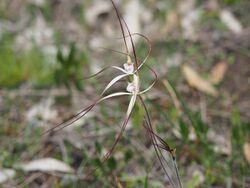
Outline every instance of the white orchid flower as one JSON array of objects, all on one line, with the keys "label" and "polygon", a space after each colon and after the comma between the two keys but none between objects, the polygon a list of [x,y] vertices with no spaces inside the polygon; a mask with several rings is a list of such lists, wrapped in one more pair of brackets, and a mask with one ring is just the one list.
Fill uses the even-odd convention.
[{"label": "white orchid flower", "polygon": [[[165,158],[162,150],[169,153],[175,165],[175,154],[173,150],[155,133],[152,127],[149,114],[146,106],[141,96],[143,94],[150,90],[154,85],[157,79],[157,76],[155,72],[152,68],[145,64],[149,55],[151,51],[151,46],[149,45],[149,49],[146,56],[143,61],[137,59],[133,40],[133,36],[136,35],[141,37],[147,42],[145,43],[150,44],[148,38],[141,34],[137,33],[131,34],[126,23],[119,13],[113,1],[111,0],[112,3],[117,15],[122,33],[124,42],[126,48],[126,52],[119,52],[115,50],[110,50],[127,56],[127,62],[120,66],[110,66],[103,69],[90,77],[93,77],[101,73],[110,68],[117,70],[121,72],[121,74],[115,77],[108,83],[99,96],[93,103],[75,115],[67,121],[60,124],[56,126],[51,129],[44,132],[44,134],[53,131],[59,131],[65,127],[70,125],[84,116],[90,111],[98,104],[106,100],[121,96],[130,96],[129,102],[123,123],[120,131],[116,137],[115,141],[111,147],[105,155],[104,154],[103,162],[107,160],[111,155],[120,139],[125,129],[137,100],[138,98],[144,109],[146,114],[145,119],[145,127],[156,152],[157,156],[164,171],[168,177],[172,186],[175,187],[182,187],[178,173],[176,164],[175,167],[175,176],[178,181],[174,179],[169,175],[170,172],[166,170],[164,163],[168,166],[168,169],[170,169],[168,162]],[[144,90],[140,90],[140,79],[139,70],[144,67],[148,68],[154,76],[154,79],[150,86]],[[124,91],[117,92],[106,95],[107,91],[119,81],[124,78],[128,78],[128,83],[126,88],[124,88]],[[126,39],[124,38],[129,37],[132,47],[133,51],[133,55],[130,55],[128,49]],[[125,26],[128,36],[125,35],[124,25]]]}]

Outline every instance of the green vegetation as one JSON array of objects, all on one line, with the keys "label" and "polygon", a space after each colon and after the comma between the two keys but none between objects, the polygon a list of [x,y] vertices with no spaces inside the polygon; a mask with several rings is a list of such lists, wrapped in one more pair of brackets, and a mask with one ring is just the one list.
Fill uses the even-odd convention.
[{"label": "green vegetation", "polygon": [[3,39],[2,44],[3,44],[0,48],[0,68],[1,72],[0,77],[0,87],[16,87],[21,84],[25,82],[30,82],[36,85],[47,85],[52,83],[52,79],[53,73],[52,65],[46,63],[45,59],[46,59],[38,49],[34,49],[30,51],[24,53],[20,53],[15,51],[12,46],[13,42],[7,37]]},{"label": "green vegetation", "polygon": [[[56,57],[48,62],[48,57],[37,47],[25,52],[15,50],[15,34],[4,34],[0,41],[0,141],[0,168],[11,168],[16,170],[16,176],[10,181],[10,185],[23,185],[23,187],[41,186],[47,183],[51,187],[59,188],[76,187],[107,187],[132,188],[136,187],[153,188],[160,188],[166,186],[166,177],[163,178],[158,161],[143,125],[145,113],[141,105],[136,104],[127,129],[110,159],[102,164],[102,158],[113,143],[123,120],[129,98],[117,98],[107,101],[95,108],[91,114],[65,130],[54,132],[41,136],[43,132],[54,125],[64,121],[88,105],[98,95],[97,91],[110,81],[112,72],[105,72],[92,82],[84,79],[91,74],[90,69],[95,66],[92,56],[105,65],[109,65],[117,61],[111,52],[96,55],[91,51],[80,49],[76,41],[67,45],[69,50],[66,54],[62,48],[58,47]],[[250,51],[245,45],[237,46],[238,40],[225,36],[221,41],[212,42],[212,36],[226,33],[232,35],[220,20],[217,12],[207,12],[202,15],[199,21],[199,26],[204,40],[192,41],[186,40],[178,35],[169,37],[165,34],[160,40],[152,41],[152,52],[146,63],[151,66],[159,73],[158,81],[154,88],[144,96],[152,120],[152,124],[163,140],[176,150],[177,161],[180,175],[184,186],[188,188],[199,187],[249,187],[250,168],[244,152],[244,144],[250,142],[250,133],[249,108],[246,104],[249,100],[249,87],[244,80],[249,80],[249,73],[244,72],[249,66],[248,55]],[[204,78],[208,78],[210,70],[220,61],[228,62],[228,70],[222,82],[214,85],[219,92],[219,97],[212,97],[194,89],[187,84],[181,71],[182,64],[192,64]],[[25,172],[18,168],[18,164],[42,157],[50,157],[60,160],[69,165],[75,170],[75,174],[57,174],[30,172]],[[39,8],[34,5],[29,7],[29,13],[34,15],[39,9],[49,23],[53,25],[54,14],[52,5],[46,3],[43,7]],[[248,19],[236,7],[240,7],[245,11],[246,2],[234,0],[224,0],[219,2],[220,7],[234,8],[242,20]],[[31,109],[47,98],[53,98],[54,102],[47,110],[46,106],[35,118],[28,118]],[[171,9],[175,8],[176,3],[172,2],[170,8],[155,8],[153,14],[154,19],[159,19],[164,27],[166,17]],[[142,79],[141,88],[147,88],[152,82],[152,75],[145,69],[140,72]],[[144,59],[147,52],[147,44],[140,40],[135,47],[139,58]],[[107,25],[102,27],[97,25],[92,28],[83,28],[89,41],[93,36],[99,36],[99,31],[91,33],[90,30],[96,27],[102,31],[106,29]],[[167,64],[175,54],[181,54],[181,62],[173,65]],[[82,23],[87,24],[83,19],[85,10],[88,6],[87,2],[83,9],[78,7]],[[36,94],[30,93],[22,95],[23,85],[29,89],[36,90]],[[224,43],[233,41],[235,49],[225,47]],[[0,18],[7,18],[5,11],[0,7]],[[46,118],[52,114],[53,110],[57,110],[57,116],[50,118]],[[125,87],[120,82],[114,91]],[[108,22],[106,14],[102,17],[104,23]],[[69,102],[73,99],[77,102],[76,106]],[[152,5],[147,1],[143,1],[144,5]],[[198,6],[202,5],[204,1],[198,1]],[[169,83],[169,89],[164,83]]]}]

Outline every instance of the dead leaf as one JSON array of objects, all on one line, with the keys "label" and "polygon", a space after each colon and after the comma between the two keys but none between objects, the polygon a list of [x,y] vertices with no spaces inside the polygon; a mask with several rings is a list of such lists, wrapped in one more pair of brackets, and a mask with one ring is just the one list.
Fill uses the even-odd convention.
[{"label": "dead leaf", "polygon": [[185,65],[182,67],[182,71],[183,73],[185,78],[190,86],[195,88],[209,95],[216,96],[218,95],[218,93],[217,91],[211,83],[200,76],[197,72],[187,65]]},{"label": "dead leaf", "polygon": [[166,25],[164,29],[167,33],[171,33],[175,31],[176,31],[176,30],[178,26],[178,12],[175,10],[173,10],[169,12],[166,16]]},{"label": "dead leaf", "polygon": [[27,164],[22,164],[18,165],[21,169],[28,172],[31,171],[52,172],[56,171],[60,172],[67,173],[72,173],[73,171],[73,169],[68,165],[56,159],[50,158],[41,158],[43,159],[39,159],[26,163]]},{"label": "dead leaf", "polygon": [[243,148],[244,152],[244,155],[249,165],[250,163],[250,143],[245,143]]},{"label": "dead leaf", "polygon": [[220,13],[220,17],[221,21],[228,27],[229,31],[230,29],[233,33],[237,34],[241,34],[243,29],[243,28],[241,24],[235,16],[229,11],[224,9]]},{"label": "dead leaf", "polygon": [[228,66],[229,65],[225,62],[223,61],[219,63],[214,66],[211,71],[210,75],[210,79],[209,79],[211,83],[215,84],[219,84],[223,79],[227,70]]},{"label": "dead leaf", "polygon": [[16,173],[15,170],[11,169],[0,169],[0,184],[3,183],[8,180],[14,177]]}]

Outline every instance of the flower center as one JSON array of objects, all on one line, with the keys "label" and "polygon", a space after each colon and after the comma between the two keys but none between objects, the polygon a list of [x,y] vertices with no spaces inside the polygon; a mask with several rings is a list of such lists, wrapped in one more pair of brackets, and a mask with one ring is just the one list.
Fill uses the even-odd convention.
[{"label": "flower center", "polygon": [[131,64],[126,63],[124,64],[123,64],[125,71],[126,71],[130,74],[132,74],[134,71],[134,64],[133,63]]},{"label": "flower center", "polygon": [[133,93],[136,91],[136,87],[134,83],[128,83],[127,88],[126,88],[128,92]]}]

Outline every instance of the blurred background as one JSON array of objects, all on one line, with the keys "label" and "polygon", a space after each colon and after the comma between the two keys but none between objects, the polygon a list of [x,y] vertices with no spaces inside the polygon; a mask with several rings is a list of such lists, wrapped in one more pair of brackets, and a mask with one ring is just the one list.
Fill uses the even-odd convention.
[{"label": "blurred background", "polygon": [[[108,70],[99,76],[88,80],[82,79],[109,65],[121,66],[127,61],[125,56],[107,49],[113,49],[125,52],[124,43],[119,39],[122,35],[114,9],[109,0],[0,0],[0,7],[0,187],[7,187],[132,187],[169,187],[167,178],[163,175],[154,150],[143,126],[143,110],[139,105],[135,106],[131,119],[123,136],[111,158],[105,163],[101,165],[101,158],[114,141],[115,136],[119,131],[129,100],[126,96],[110,100],[99,105],[83,118],[60,131],[42,136],[44,131],[66,120],[91,103],[118,72]],[[159,79],[153,89],[143,96],[150,113],[153,125],[159,134],[172,148],[176,148],[179,171],[184,187],[190,188],[197,187],[250,187],[250,68],[249,64],[250,48],[250,21],[249,16],[250,4],[249,0],[125,0],[116,0],[116,5],[126,21],[132,33],[137,32],[144,34],[150,39],[152,50],[147,62],[157,72]],[[134,41],[137,54],[140,59],[145,59],[149,45],[138,36]],[[141,87],[145,88],[154,80],[146,70],[141,70]],[[124,91],[124,85],[120,83],[109,92]],[[89,168],[100,167],[91,176],[86,177]]]}]

